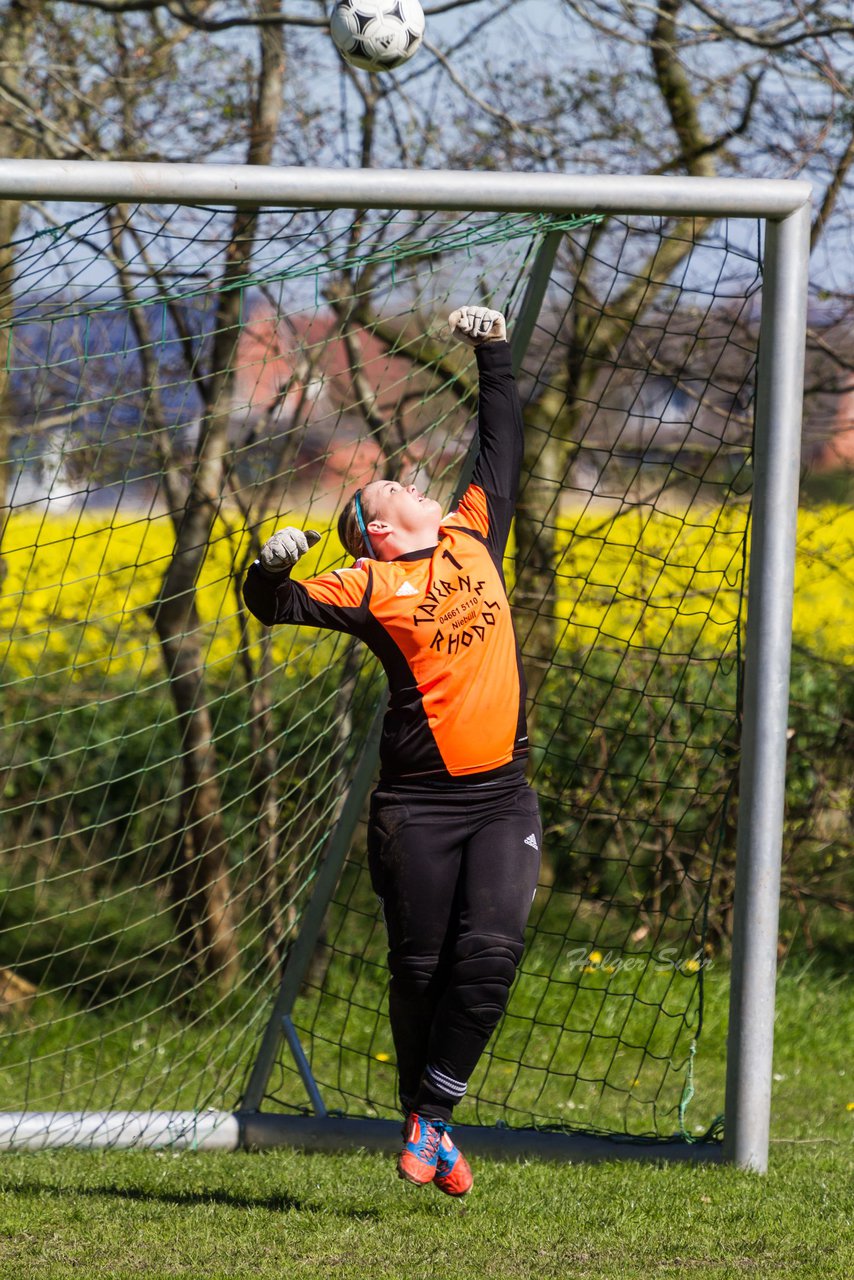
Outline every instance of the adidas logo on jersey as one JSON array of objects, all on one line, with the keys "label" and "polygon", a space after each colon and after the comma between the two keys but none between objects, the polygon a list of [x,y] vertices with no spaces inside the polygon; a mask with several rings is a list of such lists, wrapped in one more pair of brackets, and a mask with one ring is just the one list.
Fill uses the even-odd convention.
[{"label": "adidas logo on jersey", "polygon": [[538,851],[539,848],[535,833],[531,833],[526,839],[525,837],[524,843],[529,846]]},{"label": "adidas logo on jersey", "polygon": [[399,597],[406,596],[414,596],[418,594],[418,591],[407,581],[402,584],[394,594]]}]

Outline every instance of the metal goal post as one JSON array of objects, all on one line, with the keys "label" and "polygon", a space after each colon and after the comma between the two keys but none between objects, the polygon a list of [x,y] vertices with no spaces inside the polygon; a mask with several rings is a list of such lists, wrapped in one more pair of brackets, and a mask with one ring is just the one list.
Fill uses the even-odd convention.
[{"label": "metal goal post", "polygon": [[[765,246],[754,446],[753,531],[750,551],[746,654],[723,1149],[702,1151],[698,1145],[603,1140],[586,1135],[460,1130],[473,1153],[593,1159],[615,1156],[721,1159],[760,1172],[767,1168],[793,594],[806,320],[811,188],[805,182],[708,178],[373,170],[0,159],[0,200],[102,203],[167,202],[249,208],[293,207],[535,213],[553,215],[568,213],[751,218],[765,220]],[[0,1148],[57,1145],[228,1148],[286,1143],[328,1149],[351,1143],[387,1148],[398,1139],[394,1122],[335,1119],[323,1115],[321,1102],[312,1118],[260,1114],[257,1100],[281,1037],[291,1032],[289,1012],[299,979],[299,954],[315,941],[307,927],[292,954],[240,1113],[112,1112],[0,1113]],[[360,769],[329,845],[308,916],[320,923],[346,849],[348,826],[371,779],[368,764]],[[557,239],[546,237],[519,319],[515,355],[520,359],[537,317]],[[299,1042],[291,1045],[299,1064]]]}]

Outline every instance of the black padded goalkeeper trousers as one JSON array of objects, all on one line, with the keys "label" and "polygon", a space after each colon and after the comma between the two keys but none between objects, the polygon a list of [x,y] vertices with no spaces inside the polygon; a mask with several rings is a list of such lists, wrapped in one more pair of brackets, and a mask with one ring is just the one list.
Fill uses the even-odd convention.
[{"label": "black padded goalkeeper trousers", "polygon": [[435,787],[380,784],[372,796],[368,840],[369,864],[373,888],[382,903],[389,944],[389,1013],[397,1061],[401,1107],[448,1120],[504,1010],[523,949],[524,932],[537,884],[542,833],[537,797],[520,773],[493,783]]}]

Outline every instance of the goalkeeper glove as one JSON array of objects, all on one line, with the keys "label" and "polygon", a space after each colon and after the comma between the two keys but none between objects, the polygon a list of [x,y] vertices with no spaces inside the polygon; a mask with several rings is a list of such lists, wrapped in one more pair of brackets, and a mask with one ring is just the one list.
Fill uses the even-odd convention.
[{"label": "goalkeeper glove", "polygon": [[311,530],[303,531],[293,527],[287,527],[273,534],[260,551],[260,564],[269,573],[280,573],[293,568],[301,556],[320,540],[321,536],[317,531]]},{"label": "goalkeeper glove", "polygon": [[474,347],[490,341],[506,341],[506,322],[502,313],[481,306],[469,306],[455,310],[449,317],[448,322],[453,335],[460,340]]}]

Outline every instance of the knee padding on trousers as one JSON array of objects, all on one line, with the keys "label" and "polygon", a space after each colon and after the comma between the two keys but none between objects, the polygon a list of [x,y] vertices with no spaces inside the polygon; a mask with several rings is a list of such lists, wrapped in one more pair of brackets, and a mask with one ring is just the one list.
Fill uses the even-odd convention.
[{"label": "knee padding on trousers", "polygon": [[396,949],[389,951],[388,960],[392,989],[403,995],[415,998],[426,993],[439,968],[439,956],[432,954],[409,954]]},{"label": "knee padding on trousers", "polygon": [[470,1018],[486,1030],[492,1030],[504,1011],[523,949],[522,940],[490,935],[470,934],[462,935],[457,944],[452,974],[452,984],[455,1004],[465,1008]]}]

